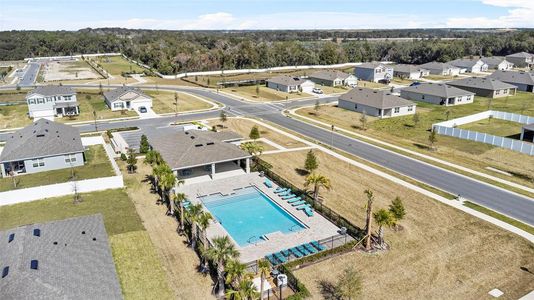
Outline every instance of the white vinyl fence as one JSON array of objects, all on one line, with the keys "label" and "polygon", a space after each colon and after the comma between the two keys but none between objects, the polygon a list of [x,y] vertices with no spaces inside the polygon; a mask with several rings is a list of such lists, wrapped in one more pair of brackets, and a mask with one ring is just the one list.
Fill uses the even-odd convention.
[{"label": "white vinyl fence", "polygon": [[484,143],[522,153],[530,155],[534,155],[534,144],[514,139],[468,130],[457,128],[454,127],[488,118],[491,116],[492,118],[516,122],[522,124],[529,124],[534,123],[534,117],[523,115],[499,111],[490,111],[492,110],[483,112],[443,122],[432,125],[432,129],[438,134]]}]

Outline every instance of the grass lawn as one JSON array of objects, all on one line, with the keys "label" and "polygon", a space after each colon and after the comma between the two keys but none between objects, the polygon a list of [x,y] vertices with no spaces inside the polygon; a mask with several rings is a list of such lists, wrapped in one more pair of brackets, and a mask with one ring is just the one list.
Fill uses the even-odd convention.
[{"label": "grass lawn", "polygon": [[382,89],[389,88],[387,85],[380,83],[366,81],[362,80],[358,80],[357,86],[360,87],[376,89]]},{"label": "grass lawn", "polygon": [[6,206],[0,206],[0,230],[33,223],[38,223],[100,213],[104,218],[105,227],[108,234],[116,269],[125,299],[172,299],[170,290],[159,260],[155,252],[154,246],[148,237],[141,220],[131,200],[123,189],[115,189],[105,191],[82,194],[82,202],[74,205],[72,196],[53,198]]},{"label": "grass lawn", "polygon": [[414,80],[408,79],[402,79],[398,77],[393,77],[391,81],[391,83],[399,84],[404,85],[409,85],[414,82]]},{"label": "grass lawn", "polygon": [[21,127],[31,123],[31,119],[28,118],[28,108],[25,102],[25,96],[29,90],[22,90],[18,91],[13,90],[9,91],[0,91],[0,103],[4,103],[21,102],[14,105],[0,106],[0,129]]},{"label": "grass lawn", "polygon": [[121,56],[114,56],[112,57],[99,57],[95,58],[96,62],[102,66],[107,72],[113,75],[120,75],[124,72],[129,72],[142,73],[146,70],[128,61]]},{"label": "grass lawn", "polygon": [[[325,122],[357,133],[371,136],[408,149],[413,150],[464,166],[502,178],[530,186],[534,186],[534,157],[485,144],[438,135],[437,151],[428,151],[428,138],[431,125],[446,120],[446,110],[450,111],[449,119],[456,118],[488,110],[489,98],[476,97],[474,103],[450,107],[445,107],[422,102],[418,102],[417,111],[420,118],[419,124],[415,127],[412,116],[405,116],[378,120],[368,117],[368,131],[360,130],[360,114],[331,106],[322,106],[318,116],[314,115],[315,111],[313,107],[297,110],[298,114]],[[534,115],[534,106],[532,102],[534,95],[520,92],[516,96],[491,100],[493,110],[497,110]],[[517,175],[510,177],[499,173],[488,171],[485,167],[491,167]]]},{"label": "grass lawn", "polygon": [[[507,298],[515,299],[534,289],[532,275],[522,271],[521,267],[534,268],[534,247],[529,242],[478,219],[366,171],[357,168],[318,150],[317,155],[320,166],[317,172],[331,178],[333,187],[331,191],[322,192],[325,204],[357,225],[363,228],[365,217],[365,189],[372,189],[375,195],[374,210],[387,207],[395,196],[401,196],[408,214],[399,224],[404,228],[398,232],[385,228],[385,237],[391,248],[389,252],[374,254],[351,252],[295,271],[296,276],[311,290],[313,299],[323,299],[320,283],[334,283],[347,265],[355,266],[362,278],[362,296],[373,299],[387,299],[394,295],[402,295],[402,299],[432,299],[441,298],[445,295],[452,299],[479,299],[487,297],[487,292],[494,288],[501,288]],[[304,178],[297,170],[303,167],[307,150],[273,155],[263,155],[263,159],[273,165],[273,170],[296,185],[303,187]],[[373,223],[373,230],[377,229]]]},{"label": "grass lawn", "polygon": [[[288,148],[292,148],[305,147],[305,144],[292,139],[284,135],[271,130],[262,126],[257,125],[257,124],[251,120],[236,118],[228,118],[224,124],[225,128],[221,130],[231,130],[236,132],[242,136],[247,140],[251,129],[256,124],[260,132],[260,136],[269,140],[283,147]],[[221,124],[220,120],[210,120],[208,125],[213,126],[219,125]]]},{"label": "grass lawn", "polygon": [[336,94],[345,93],[351,90],[351,88],[349,87],[339,86],[335,87],[327,86],[316,84],[316,87],[321,89],[324,93],[325,94]]},{"label": "grass lawn", "polygon": [[[174,113],[175,111],[174,97],[175,93],[164,91],[144,90],[143,92],[152,97],[153,97],[153,110],[157,113]],[[183,112],[195,110],[208,109],[212,107],[209,103],[199,99],[200,97],[195,96],[188,93],[178,92],[178,106],[177,108],[178,112]]]},{"label": "grass lawn", "polygon": [[[233,94],[236,96],[250,100],[257,101],[277,101],[289,99],[296,99],[305,97],[309,97],[311,95],[304,93],[287,93],[275,90],[262,85],[257,86],[247,86],[233,87],[222,89],[222,91]],[[258,86],[259,88],[259,94],[255,93]]]},{"label": "grass lawn", "polygon": [[522,124],[510,121],[503,120],[497,119],[485,119],[459,126],[459,128],[474,131],[486,133],[498,136],[508,137],[510,138],[519,139],[521,130]]},{"label": "grass lawn", "polygon": [[[85,165],[73,168],[76,175],[79,180],[96,178],[101,177],[113,176],[114,172],[102,145],[92,145],[85,152],[85,156],[86,160]],[[18,181],[17,188],[18,189],[33,187],[58,183],[68,182],[72,176],[72,172],[71,168],[55,170],[17,176],[14,178]],[[0,179],[0,191],[4,191],[13,190],[13,178],[9,177]]]},{"label": "grass lawn", "polygon": [[451,80],[458,79],[459,77],[459,76],[441,75],[437,75],[431,74],[426,76],[425,75],[424,79],[440,81],[443,80]]}]

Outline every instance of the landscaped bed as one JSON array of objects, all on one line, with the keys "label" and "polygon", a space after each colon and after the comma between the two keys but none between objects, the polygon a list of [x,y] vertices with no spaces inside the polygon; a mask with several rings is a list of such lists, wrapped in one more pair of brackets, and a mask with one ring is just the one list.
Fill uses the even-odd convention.
[{"label": "landscaped bed", "polygon": [[[407,299],[422,298],[439,298],[445,294],[452,298],[484,298],[492,288],[500,288],[508,298],[518,298],[534,289],[533,276],[520,268],[534,269],[534,247],[528,242],[512,234],[383,178],[348,164],[319,151],[317,155],[320,165],[316,172],[332,179],[332,191],[322,191],[323,203],[355,224],[364,227],[366,199],[363,190],[370,189],[375,193],[374,210],[387,207],[397,195],[403,200],[407,213],[406,218],[400,222],[403,230],[396,232],[386,227],[385,237],[391,248],[388,252],[371,255],[357,252],[342,255],[293,272],[311,290],[313,299],[323,299],[323,288],[337,281],[338,277],[347,266],[353,265],[361,275],[363,286],[362,294],[377,299],[387,298],[393,293]],[[297,171],[303,167],[307,151],[298,151],[272,155],[265,155],[261,157],[273,166],[272,170],[301,188],[304,182],[304,175]],[[378,229],[373,222],[373,231]]]},{"label": "landscaped bed", "polygon": [[0,181],[0,192],[15,189],[13,182],[15,180],[17,183],[16,189],[30,188],[31,187],[67,182],[71,180],[73,173],[75,174],[77,180],[80,180],[111,176],[115,176],[113,169],[106,153],[102,145],[89,146],[85,153],[85,157],[86,161],[84,166],[48,171],[38,173],[19,175],[20,176],[1,178]]}]

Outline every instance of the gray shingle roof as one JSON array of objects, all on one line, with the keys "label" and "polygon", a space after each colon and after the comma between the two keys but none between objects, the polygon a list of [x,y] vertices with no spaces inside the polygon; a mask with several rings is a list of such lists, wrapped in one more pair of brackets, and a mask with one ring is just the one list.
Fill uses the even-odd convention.
[{"label": "gray shingle roof", "polygon": [[129,92],[134,92],[144,97],[151,98],[145,94],[138,88],[137,88],[130,86],[123,86],[121,87],[120,87],[110,91],[104,92],[104,96],[109,102],[113,102],[117,100],[123,95]]},{"label": "gray shingle roof", "polygon": [[382,63],[376,62],[370,62],[366,63],[363,63],[359,65],[355,66],[355,68],[366,69],[374,69],[378,67],[382,66],[390,68],[391,66],[386,65]]},{"label": "gray shingle roof", "polygon": [[227,139],[230,135],[223,132],[217,133],[206,131],[191,130],[183,132],[177,132],[161,135],[157,135],[149,137],[149,142],[152,147],[161,154],[165,162],[173,169],[180,169],[205,165],[216,162],[228,161],[250,157],[250,155],[242,150],[238,146],[222,141]]},{"label": "gray shingle roof", "polygon": [[496,79],[491,78],[473,77],[468,77],[470,78],[465,78],[457,80],[451,81],[446,84],[460,88],[465,87],[469,88],[470,87],[480,89],[489,90],[496,91],[494,90],[511,89],[515,89],[516,86],[506,83]]},{"label": "gray shingle roof", "polygon": [[74,95],[75,93],[74,89],[70,87],[66,86],[60,86],[51,85],[47,86],[40,86],[36,87],[33,91],[28,92],[27,97],[36,94],[45,96],[49,97],[50,96]]},{"label": "gray shingle roof", "polygon": [[[491,57],[482,57],[481,59],[484,63],[488,64],[489,67],[495,67],[497,66],[504,61],[505,61],[507,60],[503,57],[497,56],[493,56]],[[509,64],[510,62],[507,61]]]},{"label": "gray shingle roof", "polygon": [[15,132],[7,137],[5,146],[0,156],[0,162],[4,162],[28,159],[72,153],[84,152],[84,148],[82,144],[79,131],[77,128],[44,119],[41,119],[28,126]]},{"label": "gray shingle roof", "polygon": [[455,59],[457,60],[450,61],[449,64],[460,68],[471,68],[477,64],[480,60],[478,59]]},{"label": "gray shingle roof", "polygon": [[366,88],[355,88],[350,91],[340,96],[339,100],[347,101],[359,104],[382,109],[415,105],[415,103],[411,101],[392,94],[390,92],[377,90]]},{"label": "gray shingle roof", "polygon": [[497,79],[499,80],[507,83],[514,84],[514,83],[519,84],[534,85],[534,76],[532,73],[521,71],[510,71],[498,70],[486,77],[489,78]]},{"label": "gray shingle roof", "polygon": [[521,58],[529,58],[534,56],[534,54],[529,53],[525,52],[520,52],[512,54],[506,56],[506,57]]},{"label": "gray shingle roof", "polygon": [[424,69],[419,66],[410,64],[399,64],[393,66],[394,72],[409,73],[420,72],[420,70]]},{"label": "gray shingle roof", "polygon": [[[98,214],[39,224],[27,225],[0,232],[0,274],[5,267],[9,266],[9,272],[6,277],[0,279],[0,298],[5,299],[122,299],[121,289],[117,277],[103,221],[102,215]],[[33,259],[38,261],[37,269],[30,269],[30,263]],[[34,229],[40,229],[40,236],[34,236]],[[15,234],[14,239],[8,242],[10,234]]]},{"label": "gray shingle roof", "polygon": [[474,93],[469,91],[464,90],[451,86],[445,84],[429,83],[424,83],[417,85],[404,88],[403,87],[403,91],[407,91],[420,94],[431,95],[445,98],[462,96],[469,95],[474,95]]},{"label": "gray shingle roof", "polygon": [[287,75],[281,75],[283,76],[278,76],[268,79],[267,82],[270,82],[286,86],[297,86],[305,82],[307,80],[302,78],[289,76]]},{"label": "gray shingle roof", "polygon": [[436,62],[434,61],[432,62],[431,62],[420,65],[418,66],[421,68],[429,70],[446,70],[452,68],[458,68],[447,63]]},{"label": "gray shingle roof", "polygon": [[309,77],[311,78],[315,78],[324,80],[328,80],[332,81],[339,78],[339,79],[344,80],[350,76],[351,75],[344,72],[336,70],[323,70],[316,72],[312,73]]}]

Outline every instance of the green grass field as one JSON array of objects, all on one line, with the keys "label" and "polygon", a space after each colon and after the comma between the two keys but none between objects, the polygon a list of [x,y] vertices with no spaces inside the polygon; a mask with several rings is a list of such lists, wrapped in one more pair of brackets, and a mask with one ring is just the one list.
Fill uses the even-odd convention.
[{"label": "green grass field", "polygon": [[474,131],[491,134],[493,135],[519,139],[522,125],[519,123],[504,120],[496,119],[484,119],[479,121],[466,124],[459,126],[459,128]]},{"label": "green grass field", "polygon": [[[86,162],[84,166],[49,171],[38,173],[16,176],[15,179],[17,182],[17,189],[60,183],[69,181],[72,175],[72,171],[74,171],[78,180],[89,179],[101,177],[113,176],[114,172],[103,147],[100,145],[89,146],[89,149],[85,151]],[[13,178],[9,177],[0,179],[0,191],[14,190]]]},{"label": "green grass field", "polygon": [[33,223],[39,223],[80,216],[90,215],[99,213],[103,215],[105,227],[108,234],[116,269],[125,299],[172,299],[172,293],[167,283],[165,273],[155,249],[137,213],[133,203],[124,190],[118,189],[81,194],[82,201],[74,205],[72,196],[53,198],[5,206],[0,206],[0,230],[6,229]]},{"label": "green grass field", "polygon": [[101,65],[106,71],[113,75],[120,75],[124,72],[132,73],[130,72],[138,73],[142,73],[146,70],[128,61],[121,56],[114,56],[112,57],[100,57],[96,59],[97,63]]}]

